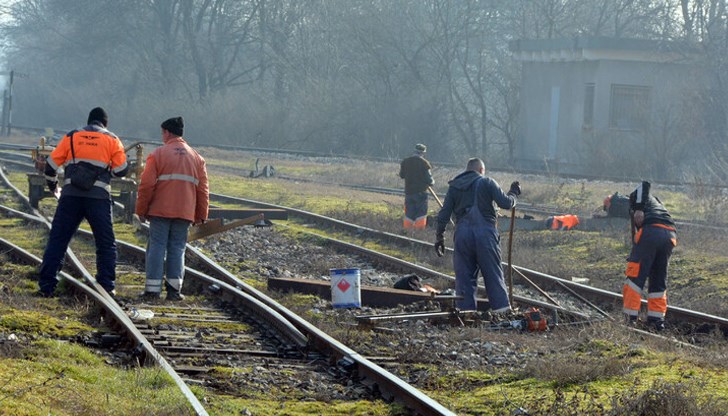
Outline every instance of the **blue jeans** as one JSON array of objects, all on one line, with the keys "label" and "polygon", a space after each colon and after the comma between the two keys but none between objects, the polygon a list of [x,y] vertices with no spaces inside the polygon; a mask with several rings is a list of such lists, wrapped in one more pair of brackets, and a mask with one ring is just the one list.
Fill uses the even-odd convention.
[{"label": "blue jeans", "polygon": [[87,220],[93,232],[96,249],[96,279],[101,286],[109,292],[115,288],[115,270],[117,255],[115,240],[112,223],[112,199],[99,199],[75,196],[62,196],[58,203],[39,273],[39,285],[42,292],[48,294],[53,292],[58,282],[57,274],[63,266],[64,257],[70,241],[83,219]]},{"label": "blue jeans", "polygon": [[181,290],[184,274],[184,258],[188,231],[190,224],[188,220],[157,217],[150,217],[149,235],[146,253],[146,277],[145,292],[161,293],[164,277],[166,269],[167,283],[177,291]]}]

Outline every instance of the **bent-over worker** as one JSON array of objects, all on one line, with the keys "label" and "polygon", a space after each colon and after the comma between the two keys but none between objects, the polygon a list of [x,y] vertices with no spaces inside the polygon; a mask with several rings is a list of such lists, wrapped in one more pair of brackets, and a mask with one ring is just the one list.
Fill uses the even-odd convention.
[{"label": "bent-over worker", "polygon": [[647,316],[648,324],[658,330],[664,329],[665,315],[667,311],[667,287],[668,265],[673,249],[677,244],[677,238],[675,224],[667,210],[658,198],[650,194],[650,182],[642,182],[630,195],[630,208],[636,231],[634,235],[632,249],[627,261],[626,278],[623,288],[623,309],[629,320],[635,322],[638,316],[641,304],[641,293],[649,277],[647,299]]}]

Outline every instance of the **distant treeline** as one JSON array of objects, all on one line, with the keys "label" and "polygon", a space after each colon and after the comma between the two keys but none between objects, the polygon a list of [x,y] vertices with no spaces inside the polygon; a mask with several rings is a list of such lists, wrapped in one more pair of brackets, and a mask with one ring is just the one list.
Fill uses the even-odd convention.
[{"label": "distant treeline", "polygon": [[[509,40],[585,36],[608,36],[692,41],[706,51],[706,64],[720,81],[728,74],[728,16],[725,1],[653,0],[129,0],[8,0],[0,8],[0,30],[6,67],[28,75],[15,80],[13,88],[13,122],[20,125],[81,126],[90,108],[100,105],[109,110],[111,130],[128,136],[157,137],[161,120],[180,114],[187,120],[186,135],[195,142],[290,149],[384,157],[400,157],[411,153],[414,143],[424,142],[435,159],[461,161],[470,156],[482,156],[490,166],[508,166],[520,130],[519,103],[520,68],[507,51]],[[725,91],[718,91],[715,105],[724,122],[728,109]],[[716,149],[715,171],[721,168],[726,149]]]}]

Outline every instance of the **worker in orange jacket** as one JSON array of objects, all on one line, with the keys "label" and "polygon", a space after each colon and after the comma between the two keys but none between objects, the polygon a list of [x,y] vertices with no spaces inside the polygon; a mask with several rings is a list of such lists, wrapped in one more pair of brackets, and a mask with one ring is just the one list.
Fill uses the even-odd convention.
[{"label": "worker in orange jacket", "polygon": [[667,287],[668,265],[673,249],[677,244],[677,240],[675,224],[670,215],[659,199],[650,194],[650,182],[642,182],[630,195],[630,208],[636,232],[634,234],[632,249],[628,259],[625,283],[623,287],[623,310],[631,322],[636,322],[641,304],[641,293],[649,277],[647,300],[647,323],[656,330],[662,330],[665,326],[665,317],[667,310]]},{"label": "worker in orange jacket", "polygon": [[161,123],[163,145],[155,150],[148,156],[138,189],[136,213],[144,223],[148,218],[150,223],[148,244],[146,254],[146,280],[144,298],[155,299],[160,297],[166,270],[166,280],[167,300],[177,301],[185,298],[181,293],[184,274],[184,256],[189,225],[202,223],[208,218],[209,198],[208,180],[205,160],[183,140],[184,122],[182,117],[173,117]]},{"label": "worker in orange jacket", "polygon": [[123,145],[117,136],[106,128],[108,123],[108,115],[102,107],[95,107],[89,114],[87,124],[84,128],[71,131],[62,138],[47,160],[45,174],[49,190],[55,194],[58,186],[57,172],[60,167],[64,167],[64,181],[39,273],[39,295],[46,297],[53,296],[58,281],[57,274],[63,266],[63,260],[70,241],[83,219],[87,220],[93,231],[96,248],[97,281],[109,294],[115,295],[115,270],[117,255],[112,219],[111,177],[124,177],[128,170],[127,160]]}]

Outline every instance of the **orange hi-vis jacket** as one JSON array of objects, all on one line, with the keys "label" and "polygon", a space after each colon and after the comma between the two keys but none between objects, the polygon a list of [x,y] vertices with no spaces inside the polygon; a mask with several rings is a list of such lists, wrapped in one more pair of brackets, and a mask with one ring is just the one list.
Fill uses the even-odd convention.
[{"label": "orange hi-vis jacket", "polygon": [[135,213],[141,217],[155,217],[184,219],[196,224],[201,223],[208,218],[209,200],[208,180],[205,160],[180,137],[169,140],[162,146],[156,149],[148,156],[138,189],[138,193]]},{"label": "orange hi-vis jacket", "polygon": [[[104,199],[109,198],[111,189],[110,184],[112,174],[117,177],[125,176],[128,169],[127,160],[123,145],[117,136],[99,124],[93,123],[81,129],[71,131],[63,137],[46,161],[45,176],[49,182],[57,182],[57,171],[62,165],[67,172],[73,169],[72,165],[84,162],[98,168],[99,174],[93,188],[88,191],[81,190],[71,185],[68,176],[64,180],[63,195],[81,196]],[[71,139],[73,143],[73,152],[71,148]]]},{"label": "orange hi-vis jacket", "polygon": [[552,230],[570,230],[579,224],[578,216],[569,214],[567,215],[549,217],[547,220]]}]

